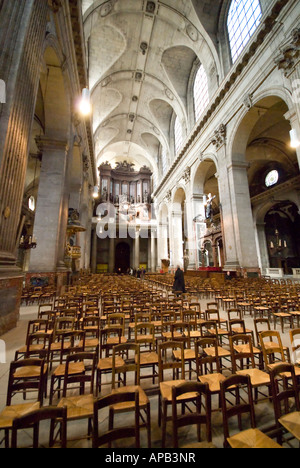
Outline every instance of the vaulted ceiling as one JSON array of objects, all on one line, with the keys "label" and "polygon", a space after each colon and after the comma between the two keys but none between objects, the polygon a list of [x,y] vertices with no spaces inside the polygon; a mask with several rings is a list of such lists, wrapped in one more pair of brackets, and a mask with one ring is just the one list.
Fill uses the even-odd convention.
[{"label": "vaulted ceiling", "polygon": [[92,96],[93,114],[93,128],[96,151],[97,167],[103,162],[109,161],[112,165],[117,162],[126,160],[135,164],[137,170],[144,164],[152,169],[155,181],[159,179],[158,168],[158,156],[161,144],[170,156],[173,150],[170,129],[176,115],[180,118],[184,131],[189,131],[188,112],[188,90],[191,73],[195,63],[202,63],[211,82],[217,87],[216,77],[222,75],[217,49],[217,38],[218,20],[224,0],[166,0],[162,1],[134,0],[82,0],[84,27],[89,73],[89,84]]}]

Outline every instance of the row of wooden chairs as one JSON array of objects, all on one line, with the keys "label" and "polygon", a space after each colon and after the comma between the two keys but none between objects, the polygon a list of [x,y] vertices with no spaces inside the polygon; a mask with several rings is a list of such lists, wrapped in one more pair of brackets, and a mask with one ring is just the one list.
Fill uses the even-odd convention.
[{"label": "row of wooden chairs", "polygon": [[[173,351],[179,344],[174,342],[161,344],[163,364],[160,369],[159,418],[159,422],[162,426],[162,444],[164,448],[166,441],[166,426],[168,419],[168,406],[173,407],[172,418],[176,428],[174,436],[174,446],[177,446],[177,431],[180,425],[176,426],[177,419],[177,403],[184,404],[198,399],[200,394],[206,394],[206,418],[197,419],[197,425],[205,420],[209,442],[211,442],[211,405],[210,401],[212,393],[208,383],[203,381],[197,389],[195,382],[191,382],[189,388],[183,386],[188,383],[184,379],[164,380],[164,372],[168,370],[177,371],[181,368],[184,377],[183,363],[167,362],[166,356],[168,349]],[[23,412],[37,412],[42,404],[43,398],[43,360],[25,360],[11,364],[10,376],[7,406],[0,417],[1,428],[5,430],[7,446],[9,443],[9,431],[13,426],[14,416]],[[92,432],[92,426],[91,422],[94,414],[95,398],[92,390],[93,372],[89,376],[82,372],[70,373],[70,366],[74,363],[93,360],[95,363],[95,355],[82,353],[77,355],[69,356],[65,376],[63,396],[57,408],[67,408],[66,420],[89,419],[88,434]],[[228,420],[231,414],[237,414],[231,410],[227,412],[226,405],[225,390],[235,393],[236,403],[241,403],[238,395],[242,384],[248,386],[248,394],[249,404],[245,406],[244,411],[248,408],[251,415],[251,426],[253,431],[262,438],[263,443],[274,444],[256,429],[254,409],[253,405],[251,377],[247,374],[236,374],[220,382],[220,393],[223,411],[225,444],[238,447],[247,440],[241,435],[229,439]],[[134,371],[138,373],[138,366],[135,360],[121,366],[116,366],[116,357],[126,351],[133,351],[139,355],[139,348],[132,345],[123,345],[114,348],[113,367],[114,383],[112,387],[114,395],[130,391],[138,392],[139,398],[138,406],[139,410],[136,419],[136,428],[141,429],[140,416],[140,411],[144,410],[147,416],[148,445],[151,446],[151,433],[150,404],[146,395],[139,385],[139,380],[136,381],[134,386],[127,386],[125,379],[123,388],[116,388],[116,372],[119,376],[124,372]],[[294,394],[299,397],[299,391],[293,365],[284,363],[271,369],[270,376],[279,375],[284,384],[289,398],[291,397],[291,388],[287,386],[286,381],[292,379]],[[24,389],[38,389],[39,397],[36,403],[29,403],[13,408],[11,402],[13,394]],[[110,409],[110,429],[114,429],[114,413],[132,411],[134,408],[132,404],[123,402],[114,404]],[[38,386],[33,380],[27,381],[28,374],[25,370],[27,366],[36,370],[36,377],[40,377]],[[67,397],[67,386],[72,383],[72,394],[74,391],[74,383],[78,383],[81,395]],[[85,394],[83,386],[86,381],[91,384],[89,392]],[[276,417],[276,436],[282,437],[278,427],[279,417]],[[270,391],[275,403],[275,397],[274,386],[270,377],[272,391]],[[296,400],[296,410],[299,411],[299,401]],[[25,388],[21,382],[22,378],[27,383]],[[279,410],[278,404],[275,408],[275,416]],[[199,418],[199,401],[197,401],[198,416]],[[54,440],[52,429],[50,440]],[[186,395],[184,400],[181,395]],[[93,426],[98,428],[98,424]],[[249,444],[249,434],[247,438]]]}]

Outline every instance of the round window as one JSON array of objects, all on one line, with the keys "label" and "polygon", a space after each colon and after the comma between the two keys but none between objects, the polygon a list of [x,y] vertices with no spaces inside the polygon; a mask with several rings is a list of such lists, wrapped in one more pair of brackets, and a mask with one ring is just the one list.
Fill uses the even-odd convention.
[{"label": "round window", "polygon": [[279,179],[279,174],[277,170],[272,170],[272,171],[268,173],[265,179],[265,183],[266,187],[270,187],[276,185]]}]

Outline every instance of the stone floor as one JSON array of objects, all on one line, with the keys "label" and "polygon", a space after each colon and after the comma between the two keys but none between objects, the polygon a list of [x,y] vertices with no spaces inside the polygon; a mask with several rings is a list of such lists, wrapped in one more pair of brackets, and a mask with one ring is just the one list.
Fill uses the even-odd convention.
[{"label": "stone floor", "polygon": [[[16,328],[1,337],[4,341],[6,346],[6,364],[0,364],[0,411],[5,406],[9,367],[10,363],[14,358],[15,351],[20,347],[24,345],[28,321],[37,317],[37,306],[22,306],[20,313],[20,319]],[[71,440],[67,443],[70,448],[91,448],[91,441],[86,439],[87,429],[87,421],[77,421],[72,423],[68,423],[68,439],[80,439],[78,440]],[[259,402],[255,408],[257,423],[257,427],[263,430],[274,423],[273,408],[268,400],[263,402]],[[158,425],[158,395],[150,396],[151,410],[152,448],[161,448],[161,431]],[[212,417],[213,437],[213,444],[218,448],[223,448],[223,434],[222,417],[221,412],[217,410],[218,406],[218,398],[213,396],[213,409],[215,410]],[[196,442],[194,427],[186,429],[184,427],[181,431],[180,444]],[[22,446],[30,445],[31,437],[30,431],[24,431],[20,436],[20,442]],[[167,447],[172,449],[172,425],[168,423],[167,434]],[[282,337],[284,346],[290,346],[290,341],[287,327]],[[141,430],[141,447],[147,447],[146,430]],[[254,329],[253,324],[253,320],[250,316],[245,316],[246,327]],[[47,444],[48,430],[46,426],[42,438],[45,438],[45,444]],[[142,384],[145,388],[149,388],[150,382],[147,384],[148,380],[142,380]],[[105,416],[102,423],[103,429],[107,427],[107,416]],[[204,309],[208,300],[201,300],[202,311]],[[221,311],[221,317],[227,318],[226,312]],[[109,392],[109,388],[103,387],[104,394]],[[125,441],[123,446],[129,447],[129,441]],[[295,441],[292,445],[298,448],[298,444]]]}]

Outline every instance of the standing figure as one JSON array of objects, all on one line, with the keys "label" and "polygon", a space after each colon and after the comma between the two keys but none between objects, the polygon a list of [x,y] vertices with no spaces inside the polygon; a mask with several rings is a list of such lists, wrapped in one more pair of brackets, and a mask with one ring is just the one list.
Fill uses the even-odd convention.
[{"label": "standing figure", "polygon": [[186,293],[185,284],[184,274],[180,267],[181,266],[178,266],[176,271],[174,280],[173,289],[176,293],[177,291],[179,292]]},{"label": "standing figure", "polygon": [[212,202],[216,197],[214,195],[213,198],[211,193],[209,193],[206,206],[206,219],[208,219],[212,220],[213,217]]}]

